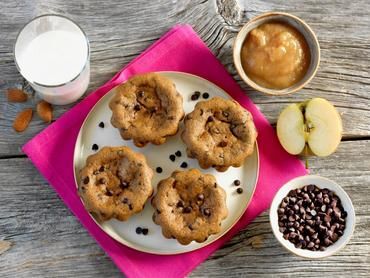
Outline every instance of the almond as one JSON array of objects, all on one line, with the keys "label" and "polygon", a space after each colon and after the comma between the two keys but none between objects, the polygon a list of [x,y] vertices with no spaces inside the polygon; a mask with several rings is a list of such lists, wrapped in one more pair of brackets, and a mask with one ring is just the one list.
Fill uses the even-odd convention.
[{"label": "almond", "polygon": [[7,98],[9,102],[23,102],[27,101],[28,97],[28,95],[22,90],[15,88],[11,88],[7,90]]},{"label": "almond", "polygon": [[32,112],[33,112],[31,108],[27,108],[29,109],[25,109],[18,113],[13,123],[13,127],[15,131],[20,132],[24,131],[28,126],[32,118]]},{"label": "almond", "polygon": [[50,103],[49,103],[45,101],[40,101],[37,105],[37,112],[40,118],[44,121],[48,123],[50,123],[52,119],[52,115],[53,109]]}]

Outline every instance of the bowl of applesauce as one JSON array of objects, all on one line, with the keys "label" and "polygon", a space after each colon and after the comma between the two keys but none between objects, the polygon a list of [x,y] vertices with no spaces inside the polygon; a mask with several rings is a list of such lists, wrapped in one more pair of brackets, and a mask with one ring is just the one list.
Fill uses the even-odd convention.
[{"label": "bowl of applesauce", "polygon": [[234,43],[233,56],[235,66],[240,76],[249,86],[258,91],[272,95],[282,95],[296,92],[306,85],[315,75],[319,65],[320,59],[320,48],[316,36],[310,27],[301,19],[291,14],[280,12],[269,12],[253,18],[241,28]]}]

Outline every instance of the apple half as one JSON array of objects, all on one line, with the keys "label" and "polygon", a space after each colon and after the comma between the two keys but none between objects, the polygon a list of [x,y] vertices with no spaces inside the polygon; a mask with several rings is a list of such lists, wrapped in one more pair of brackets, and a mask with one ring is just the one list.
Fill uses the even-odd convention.
[{"label": "apple half", "polygon": [[313,99],[300,103],[288,105],[281,113],[277,122],[277,133],[280,143],[287,152],[294,155],[311,153],[317,156],[323,157],[332,154],[337,148],[341,140],[342,134],[342,123],[340,115],[334,106],[329,102],[322,98],[313,98]]}]

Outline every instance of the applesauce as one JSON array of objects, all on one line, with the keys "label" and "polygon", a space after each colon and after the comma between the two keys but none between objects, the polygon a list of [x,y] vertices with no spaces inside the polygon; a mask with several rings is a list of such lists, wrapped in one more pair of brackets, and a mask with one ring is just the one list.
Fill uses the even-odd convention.
[{"label": "applesauce", "polygon": [[290,87],[302,79],[306,73],[310,63],[310,51],[307,43],[304,37],[293,27],[287,24],[279,22],[269,22],[261,25],[250,32],[243,44],[241,52],[241,60],[243,68],[249,78],[262,87],[273,89],[282,89]]}]

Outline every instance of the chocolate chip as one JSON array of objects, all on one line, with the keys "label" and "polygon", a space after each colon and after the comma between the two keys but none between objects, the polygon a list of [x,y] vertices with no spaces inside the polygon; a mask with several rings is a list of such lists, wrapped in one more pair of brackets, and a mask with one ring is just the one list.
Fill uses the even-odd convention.
[{"label": "chocolate chip", "polygon": [[172,155],[169,156],[169,158],[171,161],[175,161],[176,157],[176,156],[172,154]]},{"label": "chocolate chip", "polygon": [[223,147],[222,148],[227,146],[227,142],[225,141],[221,141],[218,145],[219,147]]},{"label": "chocolate chip", "polygon": [[209,97],[209,93],[205,92],[202,94],[202,96],[204,99],[208,99]]},{"label": "chocolate chip", "polygon": [[109,190],[107,188],[107,191],[105,193],[106,196],[113,196],[113,193]]},{"label": "chocolate chip", "polygon": [[243,189],[241,188],[237,188],[236,192],[239,194],[242,194],[243,193]]},{"label": "chocolate chip", "polygon": [[229,113],[225,111],[223,111],[222,114],[224,117],[228,117],[229,115]]},{"label": "chocolate chip", "polygon": [[324,212],[326,211],[326,205],[322,205],[321,207],[321,211]]},{"label": "chocolate chip", "polygon": [[213,116],[209,116],[207,119],[207,123],[212,122],[214,120]]},{"label": "chocolate chip", "polygon": [[181,200],[177,202],[176,206],[177,208],[184,207],[184,205],[183,200],[182,202]]},{"label": "chocolate chip", "polygon": [[196,91],[191,95],[191,100],[196,101],[194,100],[198,100],[200,96],[200,92]]},{"label": "chocolate chip", "polygon": [[187,168],[188,166],[189,165],[185,162],[182,162],[180,166],[182,168]]},{"label": "chocolate chip", "polygon": [[193,226],[190,224],[189,223],[188,228],[191,230],[193,230]]},{"label": "chocolate chip", "polygon": [[120,188],[123,190],[129,187],[129,183],[128,183],[124,181],[123,180],[120,184]]},{"label": "chocolate chip", "polygon": [[99,125],[100,128],[104,128],[105,126],[104,122],[100,122]]},{"label": "chocolate chip", "polygon": [[190,213],[192,211],[192,207],[188,206],[189,207],[185,207],[183,210],[183,213]]},{"label": "chocolate chip", "polygon": [[204,215],[208,217],[209,216],[211,215],[211,212],[209,208],[204,208],[206,209],[202,209],[204,210],[202,211]]},{"label": "chocolate chip", "polygon": [[122,200],[123,205],[124,204],[127,204],[129,200],[127,199],[129,198],[124,197]]},{"label": "chocolate chip", "polygon": [[97,144],[93,144],[92,146],[92,150],[95,151],[96,151],[100,148],[99,147]]},{"label": "chocolate chip", "polygon": [[235,186],[239,186],[241,184],[240,180],[236,179],[238,180],[234,180],[234,182],[233,182]]},{"label": "chocolate chip", "polygon": [[312,209],[314,210],[311,210],[310,212],[312,216],[316,216],[317,213],[316,210]]},{"label": "chocolate chip", "polygon": [[105,184],[106,183],[106,179],[104,178],[100,178],[99,181],[100,184]]},{"label": "chocolate chip", "polygon": [[144,91],[140,91],[138,94],[138,96],[142,98],[142,96],[143,98],[145,94]]},{"label": "chocolate chip", "polygon": [[310,184],[310,185],[307,186],[307,190],[310,192],[311,192],[315,189],[315,185]]},{"label": "chocolate chip", "polygon": [[135,231],[137,234],[141,234],[143,231],[144,230],[140,227],[137,227]]},{"label": "chocolate chip", "polygon": [[88,176],[86,176],[83,180],[84,185],[85,184],[88,184],[90,180]]},{"label": "chocolate chip", "polygon": [[175,154],[177,157],[181,157],[182,154],[180,150],[179,150],[175,152]]},{"label": "chocolate chip", "polygon": [[330,222],[331,220],[331,219],[330,215],[325,215],[324,219],[322,219],[326,222]]},{"label": "chocolate chip", "polygon": [[129,204],[129,210],[133,210],[133,208],[132,204]]},{"label": "chocolate chip", "polygon": [[197,197],[198,202],[199,201],[203,201],[205,197],[204,198],[204,194],[198,194]]},{"label": "chocolate chip", "polygon": [[147,229],[149,228],[142,228],[142,234],[144,235],[148,235],[149,230]]},{"label": "chocolate chip", "polygon": [[137,111],[139,111],[141,108],[140,104],[135,104],[134,106],[134,110]]},{"label": "chocolate chip", "polygon": [[162,173],[163,171],[164,170],[160,167],[157,167],[156,170],[157,173]]},{"label": "chocolate chip", "polygon": [[159,108],[155,106],[155,107],[150,108],[150,112],[152,113],[156,113],[159,109]]},{"label": "chocolate chip", "polygon": [[99,172],[104,172],[105,168],[106,167],[102,166],[99,168]]}]

